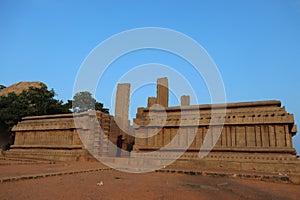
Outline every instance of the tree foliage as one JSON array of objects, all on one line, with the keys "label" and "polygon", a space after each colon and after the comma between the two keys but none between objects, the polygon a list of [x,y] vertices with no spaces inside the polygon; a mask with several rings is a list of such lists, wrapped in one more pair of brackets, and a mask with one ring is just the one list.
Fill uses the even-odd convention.
[{"label": "tree foliage", "polygon": [[[84,92],[79,92],[74,95],[72,103],[72,108],[74,112],[82,112],[92,110],[97,110],[107,113],[110,111],[106,108],[103,108],[103,104],[98,102],[93,98],[91,93],[87,91],[82,91]],[[69,100],[68,103],[70,102]]]},{"label": "tree foliage", "polygon": [[54,99],[55,93],[53,89],[47,91],[47,87],[44,85],[40,88],[35,88],[31,87],[27,90],[24,91],[18,95],[14,93],[10,93],[6,96],[0,96],[0,121],[4,122],[10,129],[14,125],[19,121],[20,121],[22,117],[29,116],[55,114],[70,113],[68,106],[61,101]]},{"label": "tree foliage", "polygon": [[108,108],[104,108],[103,105],[103,103],[96,102],[95,105],[95,110],[97,110],[101,111],[105,113],[109,113],[109,109]]},{"label": "tree foliage", "polygon": [[4,89],[5,88],[7,87],[3,85],[0,85],[0,90]]},{"label": "tree foliage", "polygon": [[86,92],[79,92],[74,95],[73,100],[74,98],[72,106],[74,112],[82,112],[90,110],[94,110],[96,101],[92,96],[93,95],[89,92],[85,91]]}]

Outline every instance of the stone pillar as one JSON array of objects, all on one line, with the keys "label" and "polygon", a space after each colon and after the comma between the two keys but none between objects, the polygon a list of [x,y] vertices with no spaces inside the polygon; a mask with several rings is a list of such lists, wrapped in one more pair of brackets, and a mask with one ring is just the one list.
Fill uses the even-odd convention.
[{"label": "stone pillar", "polygon": [[165,76],[164,78],[161,78],[157,79],[157,102],[155,103],[159,104],[164,107],[168,107],[168,101],[169,97],[168,94],[169,96],[168,92],[169,94],[168,87],[168,80]]},{"label": "stone pillar", "polygon": [[190,106],[190,96],[183,95],[182,97],[181,95],[181,106]]},{"label": "stone pillar", "polygon": [[148,97],[148,106],[147,107],[149,108],[155,104],[156,104],[156,98],[154,97]]},{"label": "stone pillar", "polygon": [[124,83],[122,84],[118,84],[117,89],[116,99],[115,106],[115,120],[116,120],[118,125],[121,129],[125,131],[127,130],[129,114],[127,113],[129,113],[130,89],[130,84],[128,83]]}]

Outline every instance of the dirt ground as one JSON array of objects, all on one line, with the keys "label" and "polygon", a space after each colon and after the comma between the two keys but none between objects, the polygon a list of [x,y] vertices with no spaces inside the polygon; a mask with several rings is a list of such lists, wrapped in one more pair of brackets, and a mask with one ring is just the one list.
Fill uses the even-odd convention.
[{"label": "dirt ground", "polygon": [[[96,172],[82,173],[67,175],[55,176],[37,179],[23,180],[0,183],[0,199],[127,199],[154,199],[158,200],[163,199],[259,199],[299,199],[300,193],[300,185],[247,180],[234,178],[218,177],[208,177],[204,176],[154,172],[141,174],[134,174],[126,173],[114,170],[105,170]],[[47,163],[33,164],[15,163],[9,164],[0,162],[0,178],[17,176],[70,171],[87,169],[100,168],[107,169],[107,167],[99,163],[86,163],[82,162],[74,163],[59,163],[51,164]]]}]

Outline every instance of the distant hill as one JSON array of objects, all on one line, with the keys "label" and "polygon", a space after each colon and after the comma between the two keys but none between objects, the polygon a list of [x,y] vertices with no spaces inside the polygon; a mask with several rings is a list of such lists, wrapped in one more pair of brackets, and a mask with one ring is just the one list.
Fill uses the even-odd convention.
[{"label": "distant hill", "polygon": [[7,93],[15,92],[18,96],[18,94],[22,93],[23,90],[26,90],[30,88],[28,87],[40,88],[44,85],[45,85],[44,83],[40,82],[21,82],[14,84],[5,88],[1,90],[0,91],[0,96],[5,96],[9,94]]}]

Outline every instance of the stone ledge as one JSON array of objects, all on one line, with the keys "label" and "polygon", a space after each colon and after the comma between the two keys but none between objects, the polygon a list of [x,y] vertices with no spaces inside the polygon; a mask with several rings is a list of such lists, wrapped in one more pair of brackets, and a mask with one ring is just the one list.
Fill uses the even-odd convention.
[{"label": "stone ledge", "polygon": [[265,181],[272,182],[289,183],[300,184],[300,183],[294,182],[291,181],[289,176],[283,175],[264,175],[254,174],[240,173],[212,172],[203,171],[185,170],[163,169],[159,169],[161,170],[157,170],[154,172],[170,173],[174,173],[190,175],[197,175],[215,177],[221,177],[236,178],[254,180]]},{"label": "stone ledge", "polygon": [[8,177],[2,178],[0,179],[0,183],[10,182],[15,181],[23,180],[36,179],[49,177],[54,176],[70,175],[74,174],[85,173],[101,171],[107,170],[111,170],[111,168],[98,168],[94,169],[89,169],[85,170],[71,171],[62,172],[48,173],[44,174],[28,175],[12,177]]},{"label": "stone ledge", "polygon": [[33,148],[15,148],[6,152],[6,156],[9,157],[18,157],[26,159],[39,159],[55,161],[72,161],[85,160],[89,160],[91,156],[90,157],[86,149],[57,149]]},{"label": "stone ledge", "polygon": [[[206,152],[225,152],[244,153],[273,153],[294,154],[292,155],[296,154],[296,150],[293,148],[268,148],[270,147],[265,148],[247,147],[248,148],[243,147],[239,148],[240,147],[233,148],[227,147],[229,148],[219,147],[214,147],[212,150],[208,149],[207,150],[203,149],[201,149],[201,151]],[[184,151],[191,152],[199,152],[200,148],[190,148],[187,150],[183,148],[173,148],[169,150],[168,149],[164,149],[164,151],[168,152],[168,151],[172,152],[173,151],[179,151],[186,152]],[[138,146],[138,149],[141,151],[156,151],[160,149],[159,147],[144,147]]]},{"label": "stone ledge", "polygon": [[[151,119],[149,118],[139,119],[135,119],[134,121],[135,123],[134,128],[136,129],[146,127],[146,128],[153,127],[161,128],[162,127],[195,127],[208,126],[239,125],[267,125],[293,124],[294,122],[294,118],[292,114],[288,114],[290,115],[280,116],[268,116],[256,117],[242,116],[234,118],[223,118],[215,117],[209,117],[201,119],[200,116],[198,119],[191,117],[190,119],[186,118],[180,120],[172,119],[167,119],[166,123],[161,125],[161,121],[164,121],[156,118],[156,121],[150,125]],[[195,121],[197,122],[195,125]],[[181,117],[177,118],[180,119]]]},{"label": "stone ledge", "polygon": [[64,145],[12,145],[11,148],[16,149],[83,149],[83,146],[81,145],[72,145],[68,146]]},{"label": "stone ledge", "polygon": [[0,166],[3,165],[18,165],[31,164],[29,165],[36,164],[52,164],[56,163],[54,161],[42,160],[35,159],[31,159],[16,157],[10,157],[2,156],[4,157],[0,157],[0,161],[7,161],[3,163],[0,162]]},{"label": "stone ledge", "polygon": [[[281,105],[281,101],[275,100],[266,100],[268,101],[264,101],[244,102],[233,103],[223,104],[206,104],[190,106],[180,106],[168,107],[164,109],[160,109],[150,108],[152,109],[150,110],[160,111],[164,112],[164,110],[171,111],[192,110],[196,110],[201,109],[199,110],[212,109],[225,109],[234,108],[253,107],[269,107],[271,106],[276,107],[280,107]],[[148,108],[140,108],[140,111],[147,112],[149,112],[150,109]]]}]

